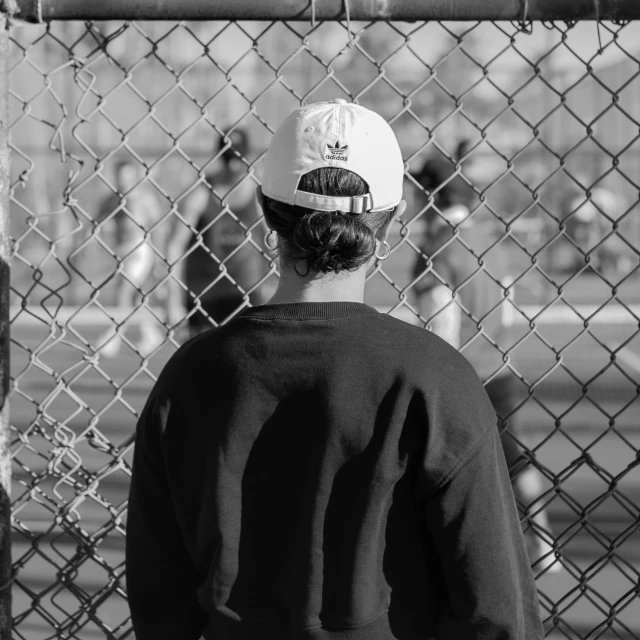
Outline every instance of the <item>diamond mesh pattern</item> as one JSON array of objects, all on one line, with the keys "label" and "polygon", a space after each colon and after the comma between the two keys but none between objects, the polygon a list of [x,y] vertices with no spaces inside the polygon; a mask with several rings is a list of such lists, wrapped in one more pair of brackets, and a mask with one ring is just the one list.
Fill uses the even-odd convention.
[{"label": "diamond mesh pattern", "polygon": [[[12,431],[13,445],[14,634],[16,638],[131,638],[123,574],[126,498],[135,421],[152,383],[196,316],[214,326],[245,306],[266,301],[277,283],[277,262],[264,243],[265,226],[246,200],[261,176],[264,149],[284,114],[302,102],[344,97],[380,111],[397,132],[406,162],[407,212],[390,234],[391,256],[370,270],[366,302],[430,329],[454,307],[474,329],[459,346],[468,355],[484,341],[500,356],[487,381],[511,371],[524,393],[510,417],[525,422],[524,435],[513,432],[542,478],[541,494],[533,501],[518,497],[526,533],[550,541],[564,570],[557,579],[534,563],[549,638],[640,638],[639,557],[640,492],[638,418],[640,387],[640,224],[638,220],[640,112],[640,24],[601,24],[602,51],[597,54],[594,25],[534,24],[530,35],[511,23],[351,23],[351,34],[344,23],[70,23],[14,28],[11,41],[12,223]],[[463,292],[481,277],[501,288],[501,298],[481,317],[473,316]],[[472,203],[467,219],[451,221],[439,198],[450,182],[467,189]],[[449,159],[456,169],[444,183],[425,190],[416,174],[427,158]],[[461,281],[453,282],[444,257],[453,249],[470,253],[477,264]],[[449,293],[445,304],[426,313],[416,293],[426,278]],[[216,266],[211,280],[195,284],[189,255]],[[228,307],[217,319],[207,315],[207,293],[222,291]],[[508,256],[512,278],[505,283],[491,263],[499,251]],[[508,340],[489,328],[496,313],[513,327]],[[492,230],[492,238],[482,245],[464,230],[469,226]],[[543,507],[551,515],[552,531],[541,530],[533,515]],[[126,194],[116,177],[123,159],[131,166]],[[229,152],[235,169],[230,181],[219,176]],[[435,242],[424,239],[439,220],[446,232]],[[136,302],[130,310],[116,308],[122,293]],[[462,137],[470,144],[460,158],[454,152]],[[237,142],[238,130],[249,134],[248,149]],[[213,212],[204,222],[192,213],[205,208]]]}]

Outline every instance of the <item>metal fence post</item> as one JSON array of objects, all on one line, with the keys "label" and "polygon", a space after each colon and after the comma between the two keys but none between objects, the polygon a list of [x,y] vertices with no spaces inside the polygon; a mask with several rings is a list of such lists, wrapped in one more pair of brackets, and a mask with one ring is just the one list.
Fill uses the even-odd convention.
[{"label": "metal fence post", "polygon": [[[9,236],[9,165],[8,52],[8,18],[0,11],[0,639],[9,640],[11,635],[11,578],[12,574],[11,551],[11,507],[10,500],[11,466],[9,424],[9,407],[8,398],[10,374],[9,363],[9,268],[10,257]],[[4,3],[0,2],[0,9]]]}]

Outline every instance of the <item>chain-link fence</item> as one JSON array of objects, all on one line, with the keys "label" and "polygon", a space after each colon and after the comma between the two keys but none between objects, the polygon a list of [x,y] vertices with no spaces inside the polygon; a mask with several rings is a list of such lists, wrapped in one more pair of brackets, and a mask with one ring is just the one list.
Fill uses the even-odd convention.
[{"label": "chain-link fence", "polygon": [[[405,155],[408,211],[390,235],[391,256],[370,271],[365,302],[430,329],[453,309],[473,328],[459,346],[464,353],[492,350],[491,368],[481,373],[487,384],[509,372],[522,391],[511,413],[523,427],[513,433],[529,454],[529,469],[537,469],[537,495],[518,494],[525,530],[551,550],[546,559],[532,556],[548,635],[559,638],[640,638],[640,474],[638,470],[640,438],[640,262],[640,24],[465,22],[211,22],[66,22],[13,27],[10,38],[12,395],[14,631],[15,638],[131,638],[123,574],[126,503],[135,420],[160,369],[188,333],[225,321],[244,306],[266,301],[278,282],[277,262],[264,244],[264,229],[253,198],[269,137],[287,112],[301,103],[343,97],[379,111],[391,122]],[[499,289],[499,301],[478,318],[464,297],[482,278]],[[427,312],[420,294],[429,281],[450,297]],[[449,253],[472,255],[474,268],[456,281]],[[445,181],[426,184],[424,166],[449,166]],[[465,191],[466,213],[452,217],[446,200]]]}]

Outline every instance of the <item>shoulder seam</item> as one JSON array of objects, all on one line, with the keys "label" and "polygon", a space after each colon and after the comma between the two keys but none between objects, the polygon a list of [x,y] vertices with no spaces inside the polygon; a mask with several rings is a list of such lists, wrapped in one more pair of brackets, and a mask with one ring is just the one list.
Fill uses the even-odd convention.
[{"label": "shoulder seam", "polygon": [[497,428],[497,422],[495,423],[490,423],[466,456],[453,467],[437,484],[431,494],[427,499],[427,502],[431,500],[443,487],[451,479],[471,460],[481,445],[492,428]]}]

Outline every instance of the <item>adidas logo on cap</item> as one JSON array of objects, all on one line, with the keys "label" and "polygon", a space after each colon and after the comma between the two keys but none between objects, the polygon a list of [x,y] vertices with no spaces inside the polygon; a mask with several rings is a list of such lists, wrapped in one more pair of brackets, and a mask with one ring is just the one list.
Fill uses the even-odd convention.
[{"label": "adidas logo on cap", "polygon": [[341,146],[339,141],[336,139],[335,145],[327,144],[327,152],[325,155],[325,160],[338,160],[347,161],[348,144]]}]

